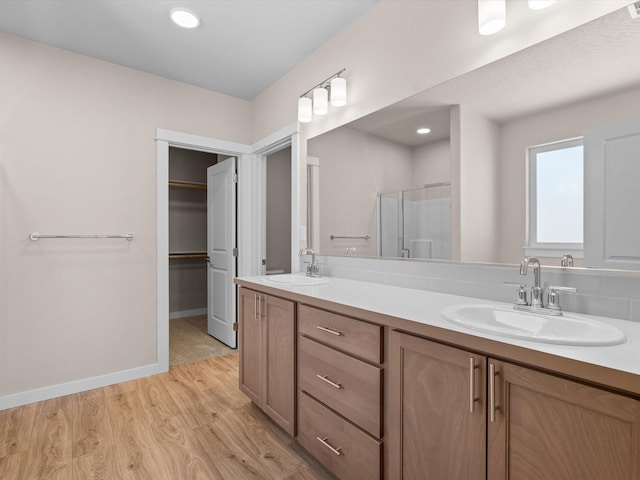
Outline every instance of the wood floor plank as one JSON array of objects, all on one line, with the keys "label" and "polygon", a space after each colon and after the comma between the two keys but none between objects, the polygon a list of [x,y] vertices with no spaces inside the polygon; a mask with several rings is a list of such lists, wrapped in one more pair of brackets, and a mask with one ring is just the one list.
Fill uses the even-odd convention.
[{"label": "wood floor plank", "polygon": [[[80,393],[71,397],[72,405],[72,435],[73,439],[72,452],[73,458],[92,453],[100,456],[104,456],[104,448],[114,442],[112,427],[107,414],[105,389],[96,389],[86,392]],[[96,450],[102,450],[102,452],[96,452]]]},{"label": "wood floor plank", "polygon": [[28,451],[28,458],[23,475],[25,479],[71,480],[72,476],[72,427],[71,422],[72,402],[70,396],[37,403],[36,408],[36,420],[33,427],[32,436]]},{"label": "wood floor plank", "polygon": [[265,425],[265,419],[258,414],[246,409],[240,409],[238,416],[227,416],[220,418],[217,422],[195,429],[196,436],[220,471],[225,479],[262,478],[272,480],[281,480],[299,470],[303,464],[302,460],[296,455]]},{"label": "wood floor plank", "polygon": [[0,412],[0,480],[232,480],[332,480],[329,476],[280,428],[238,390],[238,355],[233,354],[173,368],[167,373]]},{"label": "wood floor plank", "polygon": [[35,417],[36,403],[24,407],[8,409],[0,412],[0,457],[26,451],[28,447]]},{"label": "wood floor plank", "polygon": [[7,480],[21,480],[25,478],[24,473],[28,455],[26,451],[2,457],[0,457],[0,479]]}]

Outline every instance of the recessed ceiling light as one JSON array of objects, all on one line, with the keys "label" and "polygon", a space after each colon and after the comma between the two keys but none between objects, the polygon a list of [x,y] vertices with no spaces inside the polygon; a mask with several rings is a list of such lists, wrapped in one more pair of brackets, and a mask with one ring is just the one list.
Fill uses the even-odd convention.
[{"label": "recessed ceiling light", "polygon": [[175,8],[170,11],[170,17],[172,21],[176,24],[181,27],[190,29],[198,27],[200,24],[200,20],[198,16],[193,12],[189,10],[182,8]]},{"label": "recessed ceiling light", "polygon": [[424,127],[422,128],[417,129],[417,133],[423,135],[423,134],[427,134],[431,132],[431,129],[429,128]]}]

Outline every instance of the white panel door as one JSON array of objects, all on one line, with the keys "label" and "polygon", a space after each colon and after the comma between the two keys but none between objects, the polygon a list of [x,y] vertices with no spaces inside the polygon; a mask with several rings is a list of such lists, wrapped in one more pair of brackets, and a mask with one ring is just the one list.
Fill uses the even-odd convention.
[{"label": "white panel door", "polygon": [[232,348],[236,348],[237,336],[233,326],[236,321],[236,288],[233,282],[236,272],[236,160],[233,156],[212,166],[207,169],[207,236],[208,272],[208,333],[214,337]]},{"label": "white panel door", "polygon": [[637,209],[640,204],[640,189],[637,184],[640,177],[640,117],[626,122],[607,125],[587,131],[584,137],[584,152],[585,156],[584,173],[585,184],[584,221],[584,265],[590,267],[640,270],[640,217]]}]

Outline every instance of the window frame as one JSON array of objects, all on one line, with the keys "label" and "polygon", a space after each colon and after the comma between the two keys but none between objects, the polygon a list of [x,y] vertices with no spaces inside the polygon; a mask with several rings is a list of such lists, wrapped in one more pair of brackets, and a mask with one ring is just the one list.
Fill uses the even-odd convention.
[{"label": "window frame", "polygon": [[566,254],[570,254],[576,258],[583,258],[584,243],[563,243],[537,242],[537,173],[536,166],[537,154],[579,146],[583,146],[585,139],[581,136],[534,146],[527,147],[526,155],[527,169],[526,243],[524,249],[526,256],[556,257],[561,257]]}]

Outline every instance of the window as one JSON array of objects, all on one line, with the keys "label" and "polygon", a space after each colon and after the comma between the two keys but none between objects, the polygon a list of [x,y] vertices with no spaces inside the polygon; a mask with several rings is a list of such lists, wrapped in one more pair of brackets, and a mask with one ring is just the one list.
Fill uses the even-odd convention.
[{"label": "window", "polygon": [[528,188],[528,241],[525,249],[526,255],[553,256],[561,256],[568,253],[581,258],[583,246],[583,139],[577,138],[528,148],[529,183]]}]

